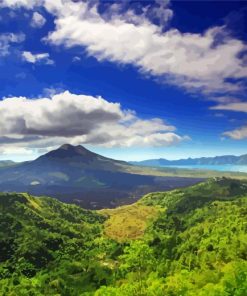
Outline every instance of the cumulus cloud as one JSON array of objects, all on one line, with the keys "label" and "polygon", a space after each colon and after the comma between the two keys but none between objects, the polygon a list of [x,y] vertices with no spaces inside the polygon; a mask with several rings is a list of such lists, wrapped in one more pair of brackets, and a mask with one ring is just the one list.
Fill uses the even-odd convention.
[{"label": "cumulus cloud", "polygon": [[[96,131],[92,131],[84,140],[91,144],[95,144],[106,147],[158,147],[175,145],[184,140],[188,140],[190,138],[186,136],[183,137],[176,134],[172,131],[175,131],[175,127],[166,125],[162,120],[156,118],[148,120],[144,120],[134,117],[131,121],[124,124],[119,124],[112,126],[110,130],[105,127],[104,125],[99,127]],[[78,137],[80,138],[75,138],[75,141],[81,142],[82,138]]]},{"label": "cumulus cloud", "polygon": [[247,78],[247,70],[242,53],[247,49],[246,44],[242,41],[230,36],[224,26],[211,28],[202,33],[183,33],[176,29],[163,30],[160,26],[156,25],[142,15],[133,15],[133,10],[120,14],[112,14],[110,18],[106,19],[98,12],[97,7],[90,5],[86,2],[57,1],[52,3],[47,2],[45,6],[47,10],[55,15],[55,30],[49,34],[46,40],[55,45],[62,45],[66,48],[78,46],[85,48],[89,55],[96,57],[99,61],[106,60],[123,64],[133,64],[141,71],[161,78],[165,82],[182,86],[191,91],[199,90],[205,93],[230,92],[236,92],[243,86],[239,83],[232,83],[228,78],[235,79]]},{"label": "cumulus cloud", "polygon": [[223,135],[231,138],[235,140],[239,140],[246,139],[247,137],[247,126],[243,126],[243,127],[238,128],[231,131],[224,132]]},{"label": "cumulus cloud", "polygon": [[[109,103],[103,99],[80,95],[75,95],[68,92],[66,92],[52,96],[52,99],[44,98],[32,100],[24,97],[17,97],[7,98],[0,102],[1,109],[0,111],[3,116],[0,120],[1,122],[0,132],[6,134],[34,135],[53,136],[71,136],[87,134],[92,129],[97,128],[101,121],[105,122],[109,122],[125,118],[118,104]],[[131,114],[127,113],[126,117]]]},{"label": "cumulus cloud", "polygon": [[50,98],[29,99],[24,97],[18,97],[4,98],[0,103],[0,141],[1,145],[15,145],[19,147],[33,147],[40,148],[51,147],[68,142],[72,144],[90,144],[101,145],[107,147],[155,146],[165,146],[174,145],[189,138],[175,134],[175,127],[167,124],[162,120],[158,118],[142,119],[137,116],[134,111],[122,109],[120,103],[112,103],[100,97],[96,97],[83,95],[77,95],[66,91],[62,93],[54,95]]},{"label": "cumulus cloud", "polygon": [[31,22],[31,26],[36,28],[40,28],[46,23],[46,19],[39,13],[38,12],[34,12],[32,16]]},{"label": "cumulus cloud", "polygon": [[34,54],[29,51],[24,51],[22,54],[22,56],[23,60],[29,63],[35,64],[37,63],[41,63],[49,65],[53,65],[54,63],[54,62],[50,57],[49,53],[44,53]]},{"label": "cumulus cloud", "polygon": [[25,37],[26,36],[22,33],[17,34],[11,33],[3,33],[5,34],[0,34],[0,56],[7,56],[10,52],[10,48],[12,43],[20,43],[24,41]]}]

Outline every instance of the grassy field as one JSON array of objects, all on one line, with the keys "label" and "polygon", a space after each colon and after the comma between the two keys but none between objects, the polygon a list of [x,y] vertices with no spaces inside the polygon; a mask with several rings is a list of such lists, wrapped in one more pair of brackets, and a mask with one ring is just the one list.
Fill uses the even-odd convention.
[{"label": "grassy field", "polygon": [[131,205],[123,206],[113,209],[107,209],[101,210],[98,212],[110,217],[106,221],[104,225],[104,231],[105,235],[119,242],[124,242],[130,240],[137,239],[143,236],[146,228],[151,221],[157,217],[159,210],[157,207],[148,206],[136,204]]}]

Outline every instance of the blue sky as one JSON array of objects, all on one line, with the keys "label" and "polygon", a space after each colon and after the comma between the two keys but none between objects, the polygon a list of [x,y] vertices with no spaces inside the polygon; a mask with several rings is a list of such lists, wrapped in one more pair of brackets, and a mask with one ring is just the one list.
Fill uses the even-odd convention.
[{"label": "blue sky", "polygon": [[247,141],[247,106],[246,85],[247,67],[246,25],[247,5],[245,1],[210,1],[206,2],[200,1],[124,1],[120,2],[106,1],[55,1],[3,0],[0,4],[0,126],[0,158],[18,160],[33,159],[39,155],[64,143],[82,144],[94,151],[113,158],[128,160],[138,160],[163,157],[168,159],[229,154],[239,155],[247,153],[246,147]]}]

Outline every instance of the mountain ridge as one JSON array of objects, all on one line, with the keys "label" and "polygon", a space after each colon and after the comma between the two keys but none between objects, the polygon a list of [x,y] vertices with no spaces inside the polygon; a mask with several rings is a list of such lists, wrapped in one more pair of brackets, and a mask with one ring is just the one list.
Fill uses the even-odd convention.
[{"label": "mountain ridge", "polygon": [[155,166],[176,165],[247,165],[247,154],[244,154],[239,156],[231,155],[226,155],[211,157],[188,158],[184,159],[172,160],[168,160],[164,158],[154,159],[149,159],[141,161],[133,161],[129,163],[136,165],[151,166]]}]

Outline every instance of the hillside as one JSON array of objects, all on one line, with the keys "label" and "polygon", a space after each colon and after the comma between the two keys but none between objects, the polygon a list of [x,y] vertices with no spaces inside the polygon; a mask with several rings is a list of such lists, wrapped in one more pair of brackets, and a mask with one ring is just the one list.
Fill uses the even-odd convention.
[{"label": "hillside", "polygon": [[[6,296],[42,295],[101,296],[175,296],[179,295],[220,296],[245,296],[247,288],[247,231],[246,227],[247,191],[247,182],[238,180],[220,178],[207,181],[184,189],[148,194],[135,204],[111,210],[103,210],[98,212],[84,210],[74,205],[68,205],[47,197],[36,198],[27,194],[0,194],[0,217],[1,221],[0,238],[0,294]],[[139,229],[133,228],[135,218]]]},{"label": "hillside", "polygon": [[131,163],[136,165],[151,166],[158,166],[177,165],[247,165],[247,154],[243,154],[245,155],[237,156],[231,155],[227,155],[212,157],[189,158],[185,159],[173,160],[168,160],[163,158],[157,159],[150,159],[137,162],[131,162]]},{"label": "hillside", "polygon": [[[91,211],[87,211],[77,206],[64,204],[54,199],[46,197],[36,198],[27,194],[0,194],[0,219],[1,223],[0,238],[0,279],[1,295],[40,295],[38,291],[43,295],[52,295],[56,291],[56,287],[59,283],[57,278],[64,276],[68,273],[67,280],[69,284],[70,277],[73,273],[73,284],[82,290],[84,282],[88,282],[88,289],[90,289],[91,275],[89,271],[82,284],[80,277],[75,274],[84,272],[89,267],[91,252],[95,240],[101,237],[102,222],[106,219],[103,216]],[[92,275],[97,267],[96,258],[94,263],[95,267],[92,266]],[[50,284],[45,288],[47,280]],[[63,281],[61,277],[61,286]]]},{"label": "hillside", "polygon": [[16,163],[14,161],[8,160],[0,160],[0,168],[3,168],[15,165]]},{"label": "hillside", "polygon": [[97,208],[112,207],[122,204],[130,203],[139,198],[146,193],[159,190],[168,190],[172,188],[187,186],[202,180],[202,178],[195,176],[191,178],[175,176],[167,177],[161,175],[158,179],[156,174],[133,166],[125,162],[111,159],[92,152],[81,146],[74,146],[66,144],[55,150],[49,152],[32,161],[24,162],[14,166],[2,168],[0,171],[0,191],[15,192],[28,192],[35,195],[47,195],[71,203],[76,203],[86,208]]}]

